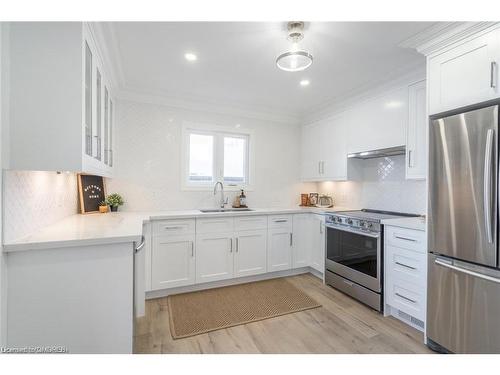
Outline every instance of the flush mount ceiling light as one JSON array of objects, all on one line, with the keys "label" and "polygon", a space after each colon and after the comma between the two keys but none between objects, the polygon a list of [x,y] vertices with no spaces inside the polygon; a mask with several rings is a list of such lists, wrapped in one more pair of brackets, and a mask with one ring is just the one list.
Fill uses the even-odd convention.
[{"label": "flush mount ceiling light", "polygon": [[302,71],[308,68],[313,63],[313,56],[308,52],[303,50],[299,50],[297,45],[299,41],[304,38],[303,30],[304,28],[304,22],[299,22],[295,21],[293,22],[289,22],[287,27],[288,31],[288,35],[287,39],[292,42],[292,49],[278,56],[276,62],[276,66],[282,70],[291,72]]}]

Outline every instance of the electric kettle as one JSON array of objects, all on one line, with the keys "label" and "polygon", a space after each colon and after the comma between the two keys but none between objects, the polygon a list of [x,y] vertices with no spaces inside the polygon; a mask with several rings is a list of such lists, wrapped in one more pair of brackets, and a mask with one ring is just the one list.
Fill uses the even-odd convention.
[{"label": "electric kettle", "polygon": [[333,207],[333,199],[331,196],[325,195],[320,195],[318,198],[318,202],[316,205],[316,207],[322,208],[326,208]]}]

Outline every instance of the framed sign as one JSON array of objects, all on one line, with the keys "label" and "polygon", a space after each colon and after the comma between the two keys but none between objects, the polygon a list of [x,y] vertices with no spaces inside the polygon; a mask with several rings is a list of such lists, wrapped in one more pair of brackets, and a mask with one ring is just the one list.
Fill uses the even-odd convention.
[{"label": "framed sign", "polygon": [[79,192],[80,212],[83,214],[94,212],[99,212],[99,206],[101,202],[105,200],[105,193],[103,177],[91,175],[78,174],[78,186]]}]

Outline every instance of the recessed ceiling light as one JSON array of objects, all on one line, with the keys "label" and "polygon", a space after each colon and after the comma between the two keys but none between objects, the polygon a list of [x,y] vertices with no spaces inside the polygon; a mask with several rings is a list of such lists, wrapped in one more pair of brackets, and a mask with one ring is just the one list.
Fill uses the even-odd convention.
[{"label": "recessed ceiling light", "polygon": [[192,61],[196,61],[197,60],[197,56],[193,53],[186,53],[184,56],[186,60],[192,62]]},{"label": "recessed ceiling light", "polygon": [[300,82],[301,87],[302,86],[308,86],[310,83],[310,81],[306,79],[302,80]]}]

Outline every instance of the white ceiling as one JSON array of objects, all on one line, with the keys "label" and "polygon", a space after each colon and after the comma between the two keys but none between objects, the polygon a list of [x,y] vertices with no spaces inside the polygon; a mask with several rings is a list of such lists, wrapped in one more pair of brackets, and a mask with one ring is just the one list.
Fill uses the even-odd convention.
[{"label": "white ceiling", "polygon": [[[302,116],[360,89],[398,76],[424,64],[424,57],[412,50],[397,45],[434,24],[429,22],[320,22],[306,23],[305,37],[300,46],[314,54],[314,64],[303,72],[283,72],[275,66],[276,56],[290,48],[290,42],[286,40],[286,23],[234,22],[119,22],[106,24],[102,31],[107,45],[113,52],[109,57],[118,73],[118,89],[185,100],[192,100],[295,116]],[[184,59],[185,52],[194,52],[199,59],[191,64]],[[301,87],[298,82],[306,78],[312,83],[307,87]]]}]

